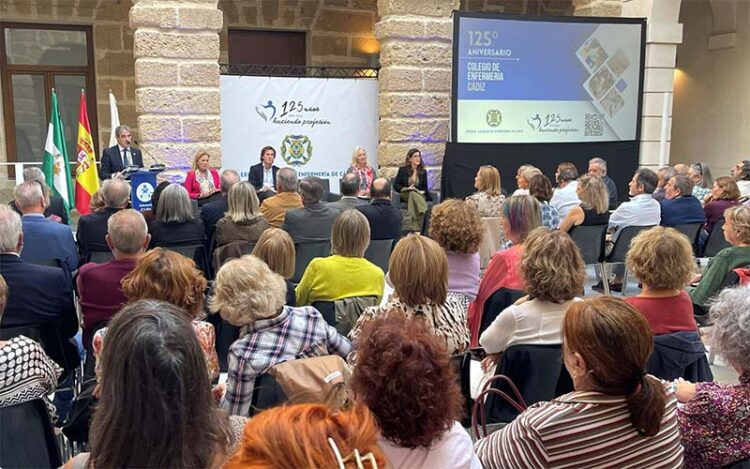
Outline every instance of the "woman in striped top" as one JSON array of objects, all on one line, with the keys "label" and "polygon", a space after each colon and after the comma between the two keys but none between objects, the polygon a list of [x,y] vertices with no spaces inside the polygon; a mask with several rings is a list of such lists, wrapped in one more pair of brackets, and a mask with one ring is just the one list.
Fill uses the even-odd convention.
[{"label": "woman in striped top", "polygon": [[575,391],[550,401],[534,404],[509,425],[475,444],[475,448],[484,468],[531,467],[630,467],[673,468],[682,466],[683,454],[676,416],[676,400],[673,393],[665,393],[663,385],[644,371],[653,343],[650,327],[644,317],[622,300],[607,296],[600,296],[572,304],[565,315],[562,328],[565,366],[573,379]]}]

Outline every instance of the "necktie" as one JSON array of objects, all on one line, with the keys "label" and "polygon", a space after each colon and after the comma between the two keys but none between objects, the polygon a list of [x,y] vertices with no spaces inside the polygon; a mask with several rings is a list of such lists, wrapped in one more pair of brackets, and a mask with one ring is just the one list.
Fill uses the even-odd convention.
[{"label": "necktie", "polygon": [[123,165],[126,167],[131,165],[132,163],[130,156],[130,152],[127,148],[122,150],[123,156]]}]

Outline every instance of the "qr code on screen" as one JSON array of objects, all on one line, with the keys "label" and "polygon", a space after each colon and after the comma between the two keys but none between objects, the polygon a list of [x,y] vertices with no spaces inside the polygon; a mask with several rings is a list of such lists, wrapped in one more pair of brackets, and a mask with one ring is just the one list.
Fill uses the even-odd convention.
[{"label": "qr code on screen", "polygon": [[604,132],[604,129],[602,121],[603,117],[601,114],[589,114],[585,114],[584,136],[603,136]]}]

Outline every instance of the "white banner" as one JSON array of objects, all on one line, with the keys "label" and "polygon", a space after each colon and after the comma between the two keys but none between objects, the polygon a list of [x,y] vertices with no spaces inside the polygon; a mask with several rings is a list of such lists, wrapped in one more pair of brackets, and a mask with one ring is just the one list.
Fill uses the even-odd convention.
[{"label": "white banner", "polygon": [[293,167],[300,177],[315,176],[329,180],[331,192],[339,192],[339,180],[351,164],[353,150],[357,145],[365,148],[371,166],[376,168],[378,91],[378,82],[372,79],[339,79],[221,76],[222,167],[237,169],[243,179],[247,179],[250,166],[260,162],[260,150],[265,146],[273,146],[277,152],[275,163],[278,167]]}]

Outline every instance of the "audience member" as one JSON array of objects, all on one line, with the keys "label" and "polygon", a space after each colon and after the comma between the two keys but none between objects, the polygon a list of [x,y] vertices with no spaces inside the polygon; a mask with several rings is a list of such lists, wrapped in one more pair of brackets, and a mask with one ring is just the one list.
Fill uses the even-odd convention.
[{"label": "audience member", "polygon": [[750,160],[742,160],[731,170],[731,174],[737,182],[737,185],[742,198],[746,198],[750,197]]},{"label": "audience member", "polygon": [[222,406],[233,415],[249,416],[255,379],[277,363],[322,352],[337,354],[345,358],[352,349],[351,343],[326,322],[318,311],[311,307],[285,307],[286,286],[282,277],[271,271],[263,261],[251,254],[238,259],[233,259],[223,265],[217,274],[210,306],[212,312],[219,312],[224,320],[235,326],[242,328],[242,336],[230,346],[228,360],[228,376]]},{"label": "audience member", "polygon": [[[366,201],[357,196],[360,189],[360,184],[358,178],[357,173],[349,172],[341,179],[340,187],[341,193],[341,199],[335,202],[327,203],[329,207],[337,209],[341,211],[360,206],[366,204]],[[369,194],[372,181],[371,181],[366,190],[368,197]]]},{"label": "audience member", "polygon": [[355,179],[358,187],[355,195],[366,198],[370,196],[370,189],[373,182],[376,177],[376,172],[368,163],[366,151],[362,146],[356,146],[353,151],[351,166],[346,171],[346,175],[352,174],[357,177]]},{"label": "audience member", "polygon": [[105,239],[108,218],[114,213],[127,207],[129,203],[130,189],[128,182],[120,178],[103,180],[101,190],[105,205],[101,211],[84,216],[79,219],[76,233],[79,255],[82,263],[88,262],[91,252],[108,252],[109,248]]},{"label": "audience member", "polygon": [[199,151],[195,156],[193,162],[192,169],[187,173],[184,185],[189,195],[190,199],[197,200],[199,206],[203,206],[207,201],[216,199],[220,190],[219,174],[217,170],[211,167],[209,161],[210,155],[204,151]]},{"label": "audience member", "polygon": [[308,177],[300,181],[299,189],[303,207],[287,211],[282,228],[289,233],[295,243],[313,242],[330,240],[332,226],[336,218],[342,211],[326,206],[321,200],[325,194],[325,189],[321,180],[316,177]]},{"label": "audience member", "polygon": [[703,273],[695,276],[691,280],[692,285],[698,283],[693,287],[688,288],[693,304],[704,306],[720,289],[728,273],[733,269],[750,265],[750,207],[743,205],[728,208],[724,213],[725,223],[723,227],[724,237],[732,245],[722,250],[710,260]]},{"label": "audience member", "polygon": [[739,204],[740,191],[734,178],[726,176],[715,179],[710,195],[705,199],[704,212],[706,220],[704,227],[707,234],[710,234],[716,224],[723,220],[725,210],[735,205]]},{"label": "audience member", "polygon": [[471,439],[459,422],[463,411],[463,399],[443,343],[429,331],[426,325],[406,318],[396,313],[371,321],[363,328],[351,385],[355,398],[367,405],[376,418],[381,433],[380,446],[389,462],[389,467],[418,469],[449,467],[459,469],[480,469],[481,465],[473,451]]},{"label": "audience member", "polygon": [[234,185],[230,190],[228,196],[228,209],[224,217],[216,224],[216,244],[219,246],[238,241],[256,242],[261,234],[270,226],[266,219],[260,213],[259,207],[260,203],[254,189],[250,182],[244,181]]},{"label": "audience member", "polygon": [[[63,342],[53,349],[45,348],[53,360],[64,368],[68,368],[70,358],[78,358],[76,347],[69,341],[78,331],[78,320],[70,280],[62,270],[54,267],[32,264],[21,259],[19,254],[23,246],[23,239],[21,219],[8,205],[0,205],[0,272],[7,284],[9,293],[0,328],[4,329],[19,328],[38,328],[54,331],[56,336],[61,338]],[[46,347],[50,344],[42,343]]]},{"label": "audience member", "polygon": [[[36,181],[40,185],[44,195],[45,203],[44,217],[54,221],[58,221],[69,226],[69,217],[68,212],[65,208],[65,204],[61,196],[50,192],[49,188],[46,183],[46,177],[42,171],[37,167],[30,166],[23,169],[23,178],[24,182],[29,182]],[[11,200],[9,204],[20,216],[22,213],[16,204],[15,200]]]},{"label": "audience member", "polygon": [[382,270],[363,257],[370,241],[370,231],[367,220],[362,213],[355,210],[347,210],[339,215],[333,224],[331,232],[331,256],[323,258],[315,258],[308,265],[296,289],[296,303],[301,306],[312,304],[317,301],[331,301],[353,297],[375,297],[378,303],[383,295],[384,275]]},{"label": "audience member", "polygon": [[698,223],[705,223],[705,217],[702,206],[699,200],[692,195],[693,184],[690,178],[686,176],[677,175],[669,180],[665,188],[665,197],[661,202],[661,225],[668,226],[675,226],[683,224]]},{"label": "audience member", "polygon": [[500,217],[503,202],[505,198],[501,191],[500,174],[498,170],[494,166],[488,165],[484,165],[479,168],[474,180],[474,187],[478,191],[465,198],[466,202],[477,209],[480,217],[487,218],[496,218]]},{"label": "audience member", "polygon": [[529,183],[529,194],[533,197],[540,203],[541,213],[541,225],[553,229],[557,229],[560,222],[560,217],[558,209],[549,203],[553,194],[552,187],[548,177],[541,173],[533,176]]},{"label": "audience member", "polygon": [[[89,204],[89,209],[90,213],[101,212],[105,207],[105,203],[103,195],[103,192],[100,187],[94,194],[91,198]],[[156,195],[156,189],[154,193]],[[153,195],[151,199],[153,200]],[[153,207],[153,201],[152,205]]]},{"label": "audience member", "polygon": [[669,166],[666,166],[659,168],[657,172],[658,180],[657,188],[652,195],[653,199],[660,203],[665,197],[666,195],[665,189],[667,184],[670,179],[676,175],[675,169]]},{"label": "audience member", "polygon": [[608,296],[599,296],[572,304],[562,320],[564,364],[573,380],[575,391],[561,396],[549,402],[540,402],[529,408],[507,426],[476,443],[475,448],[482,464],[486,469],[512,467],[555,467],[559,466],[592,467],[598,466],[667,468],[682,467],[683,451],[677,426],[676,400],[673,394],[667,394],[662,384],[644,371],[653,349],[653,341],[647,321],[624,301]]},{"label": "audience member", "polygon": [[69,226],[54,221],[44,216],[46,202],[42,187],[37,181],[29,181],[16,186],[14,192],[16,206],[22,213],[22,225],[24,240],[24,247],[21,253],[21,258],[31,263],[46,264],[55,262],[69,274],[77,269],[79,262],[74,239]]},{"label": "audience member", "polygon": [[[4,364],[0,369],[0,408],[8,407],[41,398],[45,399],[57,387],[58,379],[63,370],[51,359],[47,355],[38,343],[22,335],[7,340],[0,339],[0,362]],[[0,276],[0,322],[3,316],[9,295],[8,286],[1,274]]]},{"label": "audience member", "polygon": [[209,240],[214,235],[216,225],[220,219],[224,217],[225,213],[228,209],[228,194],[232,187],[241,180],[238,172],[232,169],[227,169],[222,172],[220,177],[221,197],[214,200],[203,205],[200,212],[200,216],[206,229],[206,235]]},{"label": "audience member", "polygon": [[584,262],[576,245],[567,233],[547,228],[537,228],[530,233],[524,242],[524,252],[521,267],[521,272],[528,296],[503,310],[482,334],[478,343],[490,354],[498,354],[515,344],[561,344],[560,328],[565,312],[572,303],[580,300],[586,275]]},{"label": "audience member", "polygon": [[212,396],[205,363],[186,314],[176,306],[160,301],[144,300],[130,304],[112,319],[102,352],[98,393],[100,397],[92,420],[90,434],[90,453],[81,453],[67,463],[64,469],[124,467],[220,467],[231,452],[231,446],[238,439],[243,421],[229,420],[216,406]]},{"label": "audience member", "polygon": [[284,223],[287,210],[296,209],[303,207],[302,201],[300,196],[297,192],[298,188],[298,183],[296,171],[291,168],[282,168],[277,172],[276,187],[277,194],[264,200],[261,206],[261,213],[266,219],[272,227],[279,228]]},{"label": "audience member", "polygon": [[576,226],[594,226],[607,225],[609,222],[608,199],[606,187],[602,179],[597,176],[587,174],[579,177],[576,192],[578,197],[581,202],[579,206],[574,207],[569,211],[567,217],[561,221],[559,228],[561,231],[568,232]]},{"label": "audience member", "polygon": [[248,174],[248,180],[256,190],[258,198],[261,202],[277,194],[273,191],[277,186],[277,175],[279,168],[273,164],[276,156],[276,150],[271,146],[266,146],[261,149],[260,156],[260,162],[250,167]]},{"label": "audience member", "polygon": [[269,228],[262,233],[255,246],[252,252],[253,255],[264,261],[273,272],[281,276],[285,281],[287,290],[285,306],[296,306],[295,286],[289,279],[294,275],[295,267],[296,250],[292,239],[288,233],[278,228]]},{"label": "audience member", "polygon": [[541,174],[541,171],[537,168],[531,165],[522,165],[518,168],[516,176],[517,188],[513,193],[512,196],[529,195],[529,184],[532,177],[538,174]]},{"label": "audience member", "polygon": [[468,203],[459,199],[449,199],[433,207],[430,224],[430,236],[444,249],[448,262],[448,292],[463,295],[466,308],[476,297],[480,280],[480,260],[478,251],[484,235],[484,227],[476,209]]},{"label": "audience member", "polygon": [[397,240],[401,237],[402,229],[402,221],[400,211],[392,206],[391,199],[391,186],[388,180],[383,178],[379,178],[373,181],[370,192],[371,202],[367,205],[357,206],[357,210],[364,214],[368,221],[370,228],[371,240],[391,239]]},{"label": "audience member", "polygon": [[378,444],[378,429],[374,418],[363,404],[354,404],[350,409],[336,410],[324,404],[298,404],[271,408],[250,419],[246,425],[239,449],[225,465],[226,469],[311,468],[366,468],[386,468],[387,462]]},{"label": "audience member", "polygon": [[480,284],[476,299],[470,304],[468,312],[468,324],[470,331],[472,348],[478,344],[480,330],[485,303],[493,293],[502,288],[524,290],[524,283],[521,271],[521,263],[524,252],[524,242],[529,233],[541,224],[540,218],[541,212],[538,201],[530,196],[514,196],[507,199],[503,205],[502,225],[506,237],[510,242],[510,247],[499,251],[492,257]]},{"label": "audience member", "polygon": [[150,240],[146,223],[142,214],[132,209],[127,209],[115,213],[108,219],[106,240],[115,258],[103,264],[87,263],[80,268],[77,277],[77,288],[83,323],[83,345],[90,351],[91,335],[100,323],[106,323],[127,301],[121,286],[122,279],[134,269],[138,260],[144,255]]},{"label": "audience member", "polygon": [[608,195],[608,208],[612,209],[616,208],[619,202],[618,191],[614,182],[607,174],[607,162],[601,158],[596,157],[589,160],[588,173],[590,175],[600,177],[604,183],[606,187]]},{"label": "audience member", "polygon": [[569,212],[572,208],[578,206],[581,202],[577,195],[577,180],[579,176],[577,169],[572,163],[568,162],[559,163],[555,176],[558,186],[554,191],[553,195],[549,203],[554,207],[558,209],[560,219],[564,220]]},{"label": "audience member", "polygon": [[396,311],[411,319],[424,321],[433,332],[445,345],[448,354],[460,353],[468,347],[469,336],[466,324],[466,311],[459,297],[447,291],[448,281],[448,262],[444,250],[434,241],[422,235],[411,235],[399,241],[390,257],[388,276],[395,290],[393,297],[384,305],[367,308],[348,335],[354,342],[358,341],[362,327],[368,322],[387,313]]},{"label": "audience member", "polygon": [[156,213],[156,219],[150,224],[149,229],[151,236],[150,247],[167,246],[192,246],[204,244],[205,238],[205,229],[200,218],[196,218],[187,192],[184,187],[177,184],[172,184],[165,188],[160,197]]},{"label": "audience member", "polygon": [[[209,379],[213,380],[219,377],[218,357],[215,346],[215,331],[213,325],[200,319],[205,316],[204,304],[207,282],[192,260],[175,252],[156,247],[140,258],[135,267],[122,281],[122,291],[129,302],[147,299],[165,301],[178,307],[191,322],[192,328],[202,351],[206,364]],[[103,328],[94,338],[94,348],[96,352],[101,349],[101,340],[106,332]]]},{"label": "audience member", "polygon": [[682,164],[683,163],[679,163],[674,165],[674,167],[675,175],[686,176],[688,176],[689,169],[688,165]]},{"label": "audience member", "polygon": [[750,308],[750,288],[744,287],[722,291],[712,305],[710,312],[713,324],[711,334],[712,352],[716,351],[739,375],[739,382],[735,384],[721,384],[713,382],[693,383],[678,380],[676,394],[683,406],[679,407],[677,414],[685,455],[685,468],[728,467],[737,462],[750,458],[750,413],[747,406],[750,401]]},{"label": "audience member", "polygon": [[394,188],[396,192],[400,193],[401,201],[407,205],[407,211],[411,218],[411,224],[410,231],[417,232],[421,231],[425,214],[427,210],[427,203],[432,201],[431,195],[428,189],[427,173],[424,167],[424,163],[421,156],[421,152],[417,148],[412,148],[407,153],[404,165],[400,167],[394,182]]},{"label": "audience member", "polygon": [[697,331],[692,302],[684,288],[695,273],[695,264],[691,244],[684,235],[672,228],[654,227],[637,235],[631,242],[626,261],[628,269],[642,284],[642,293],[625,300],[648,319],[653,335],[667,334],[680,331]]},{"label": "audience member", "polygon": [[710,193],[713,184],[713,180],[710,169],[705,163],[698,162],[690,165],[688,172],[688,176],[693,182],[692,195],[698,199],[703,204],[705,199]]}]

